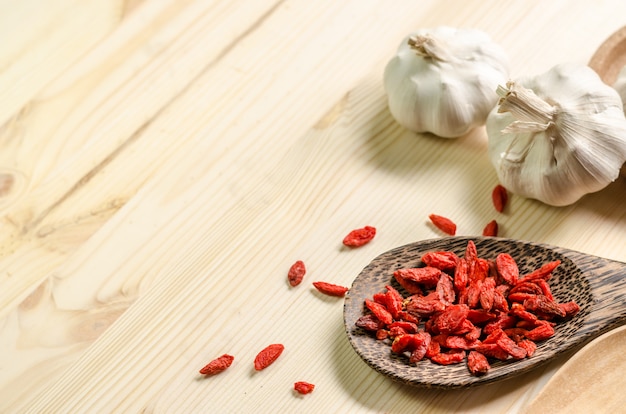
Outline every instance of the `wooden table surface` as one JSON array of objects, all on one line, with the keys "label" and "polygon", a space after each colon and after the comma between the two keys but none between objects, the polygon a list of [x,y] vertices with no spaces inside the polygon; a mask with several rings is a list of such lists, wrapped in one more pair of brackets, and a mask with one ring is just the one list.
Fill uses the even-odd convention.
[{"label": "wooden table surface", "polygon": [[[626,22],[626,3],[620,0],[583,1],[285,0],[0,0],[0,413],[289,413],[520,412],[564,362],[563,358],[535,372],[504,383],[464,390],[424,390],[401,385],[373,372],[352,349],[343,330],[342,301],[315,293],[310,282],[321,280],[348,286],[363,267],[378,254],[409,242],[441,236],[427,221],[430,212],[454,218],[460,235],[479,235],[487,222],[497,218],[502,236],[550,243],[626,262],[626,178],[568,207],[552,207],[513,195],[505,213],[494,212],[489,193],[498,180],[488,158],[485,131],[481,128],[453,141],[407,132],[388,113],[381,72],[403,37],[414,29],[445,25],[477,28],[490,34],[510,55],[511,77],[538,74],[561,62],[587,63],[599,45]],[[378,227],[375,241],[357,250],[341,249],[341,240],[349,230],[366,225]],[[276,364],[256,373],[251,364],[258,350],[271,343],[283,343],[286,349]],[[202,379],[197,369],[224,352],[236,356],[228,372]],[[291,289],[286,282],[287,268],[300,258],[309,268],[303,285]],[[301,380],[317,384],[313,394],[294,395],[293,382]]]}]

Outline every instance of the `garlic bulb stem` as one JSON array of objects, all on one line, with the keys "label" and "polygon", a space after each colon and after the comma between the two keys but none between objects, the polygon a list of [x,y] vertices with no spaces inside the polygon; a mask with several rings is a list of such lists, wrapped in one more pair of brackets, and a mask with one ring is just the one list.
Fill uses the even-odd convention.
[{"label": "garlic bulb stem", "polygon": [[508,112],[517,120],[504,129],[502,133],[529,132],[539,132],[547,130],[550,126],[554,124],[554,118],[557,112],[557,108],[553,106],[538,96],[531,90],[524,87],[510,80],[505,87],[499,85],[496,92],[500,98],[498,111],[499,113]]},{"label": "garlic bulb stem", "polygon": [[451,59],[450,54],[445,51],[445,47],[441,46],[441,42],[437,41],[432,37],[427,35],[415,35],[409,37],[407,43],[417,55],[426,58],[431,58],[440,61],[448,61]]}]

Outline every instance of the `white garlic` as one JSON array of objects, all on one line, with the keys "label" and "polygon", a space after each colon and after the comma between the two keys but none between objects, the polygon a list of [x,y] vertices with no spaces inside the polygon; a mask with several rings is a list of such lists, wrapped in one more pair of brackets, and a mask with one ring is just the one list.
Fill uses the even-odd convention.
[{"label": "white garlic", "polygon": [[486,126],[489,139],[489,153],[501,184],[514,193],[529,198],[533,198],[554,206],[570,205],[586,194],[601,190],[618,177],[620,169],[626,160],[626,118],[623,112],[621,99],[616,91],[604,83],[594,71],[587,66],[574,64],[560,64],[539,76],[520,79],[497,89],[501,100],[488,117]]},{"label": "white garlic", "polygon": [[497,102],[496,87],[508,79],[508,59],[503,49],[491,40],[487,34],[478,30],[455,28],[443,26],[428,30],[419,30],[406,37],[400,45],[395,56],[387,64],[384,74],[384,85],[387,95],[390,112],[397,122],[413,132],[430,132],[441,137],[452,138],[463,135],[473,128],[484,124],[487,116]]}]

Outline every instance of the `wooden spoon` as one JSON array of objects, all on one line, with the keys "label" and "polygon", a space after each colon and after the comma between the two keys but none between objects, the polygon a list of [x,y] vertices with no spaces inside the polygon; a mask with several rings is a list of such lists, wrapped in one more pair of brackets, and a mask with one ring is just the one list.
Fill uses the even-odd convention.
[{"label": "wooden spoon", "polygon": [[[377,257],[357,276],[345,298],[344,307],[344,322],[349,341],[359,356],[372,368],[383,375],[406,384],[417,386],[449,388],[465,387],[488,383],[512,377],[529,371],[548,362],[559,353],[579,348],[600,335],[626,322],[626,282],[622,280],[626,274],[626,264],[555,246],[509,239],[478,237],[446,237],[437,239],[422,241],[393,249]],[[364,300],[372,298],[374,294],[385,290],[385,285],[397,286],[392,274],[397,268],[421,266],[421,256],[428,251],[448,250],[462,256],[469,240],[474,240],[480,258],[493,259],[500,253],[509,253],[517,260],[521,275],[527,273],[550,261],[562,260],[549,282],[557,302],[576,301],[580,307],[580,313],[570,320],[557,325],[555,335],[549,339],[539,343],[536,353],[530,358],[513,361],[498,361],[493,363],[489,372],[482,376],[472,376],[464,363],[442,366],[424,360],[414,365],[409,365],[407,356],[392,354],[389,342],[376,340],[372,335],[355,326],[356,320],[364,314]]]},{"label": "wooden spoon", "polygon": [[526,414],[537,414],[561,412],[570,414],[579,413],[591,413],[599,411],[615,413],[623,412],[626,405],[626,395],[623,391],[623,379],[626,368],[626,356],[623,346],[626,340],[626,326],[621,326],[596,338],[584,347],[571,358],[559,369],[525,410]]}]

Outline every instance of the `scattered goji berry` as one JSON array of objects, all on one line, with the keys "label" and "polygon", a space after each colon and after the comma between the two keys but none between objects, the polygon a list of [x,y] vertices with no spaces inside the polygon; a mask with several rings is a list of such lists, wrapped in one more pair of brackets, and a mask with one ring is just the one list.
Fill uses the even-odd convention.
[{"label": "scattered goji berry", "polygon": [[443,232],[447,234],[452,236],[456,234],[456,224],[451,220],[445,217],[439,215],[433,214],[429,214],[429,218],[433,225]]},{"label": "scattered goji berry", "polygon": [[298,260],[291,266],[288,272],[288,278],[289,284],[293,287],[299,285],[302,281],[306,273],[306,268],[304,262],[300,260]]},{"label": "scattered goji berry", "polygon": [[320,292],[326,295],[332,296],[343,297],[348,292],[349,288],[339,285],[333,284],[327,282],[317,281],[318,282],[313,282],[313,286]]},{"label": "scattered goji berry", "polygon": [[256,356],[254,362],[254,366],[255,370],[259,371],[264,369],[276,361],[277,358],[281,355],[284,350],[284,345],[280,344],[271,344],[259,352]]},{"label": "scattered goji berry", "polygon": [[201,369],[200,369],[199,373],[208,376],[217,374],[225,370],[230,367],[234,359],[234,357],[228,354],[224,354],[214,359],[207,364]]},{"label": "scattered goji berry", "polygon": [[482,234],[487,237],[494,237],[498,236],[498,224],[496,220],[491,220],[484,228]]},{"label": "scattered goji berry", "polygon": [[495,209],[499,212],[503,212],[507,204],[508,200],[508,193],[505,187],[499,184],[494,187],[492,191],[492,201]]},{"label": "scattered goji berry", "polygon": [[375,237],[376,233],[376,228],[371,226],[365,226],[365,227],[353,230],[348,233],[343,240],[343,244],[349,247],[359,247],[364,245],[368,243]]},{"label": "scattered goji berry", "polygon": [[316,385],[303,381],[299,381],[294,383],[294,390],[300,394],[307,394],[311,393],[314,389]]}]

